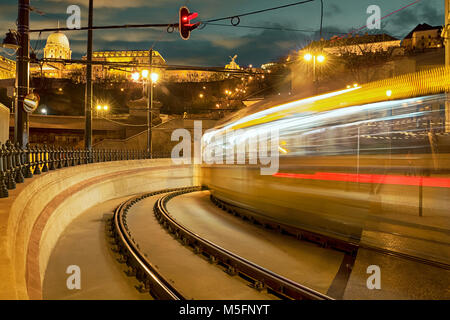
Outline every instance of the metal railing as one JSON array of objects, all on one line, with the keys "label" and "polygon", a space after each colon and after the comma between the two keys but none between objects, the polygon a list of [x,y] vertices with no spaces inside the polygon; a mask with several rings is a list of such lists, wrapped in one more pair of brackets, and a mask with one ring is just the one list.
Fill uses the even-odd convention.
[{"label": "metal railing", "polygon": [[89,150],[85,149],[65,148],[59,146],[33,145],[26,144],[26,148],[21,148],[18,143],[14,144],[8,140],[6,143],[1,145],[0,150],[0,198],[7,198],[9,194],[8,190],[16,189],[16,183],[23,183],[26,179],[42,173],[62,168],[91,163],[127,160],[147,159],[147,152],[143,150],[113,150],[95,149]]}]

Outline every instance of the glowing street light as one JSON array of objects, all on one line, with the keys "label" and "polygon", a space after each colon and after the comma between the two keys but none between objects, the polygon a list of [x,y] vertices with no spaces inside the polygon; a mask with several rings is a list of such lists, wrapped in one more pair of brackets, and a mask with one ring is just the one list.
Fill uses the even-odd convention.
[{"label": "glowing street light", "polygon": [[159,78],[159,74],[157,73],[151,73],[151,79],[152,83],[156,83],[157,82]]},{"label": "glowing street light", "polygon": [[149,71],[147,70],[142,70],[141,74],[143,78],[147,79],[146,78],[148,77],[149,73]]},{"label": "glowing street light", "polygon": [[200,98],[204,98],[204,94],[200,93],[199,96]]},{"label": "glowing street light", "polygon": [[104,111],[107,111],[109,107],[106,105],[104,105],[103,108]]},{"label": "glowing street light", "polygon": [[324,63],[325,61],[325,56],[321,54],[317,55],[317,56],[310,53],[308,53],[304,55],[304,59],[308,62],[312,60],[313,62],[313,76],[314,90],[317,91],[317,87],[316,68],[316,61],[319,63]]},{"label": "glowing street light", "polygon": [[131,76],[134,81],[138,81],[140,77],[140,74],[137,72],[136,72],[131,75],[133,76]]},{"label": "glowing street light", "polygon": [[99,112],[102,108],[102,106],[101,105],[97,105],[96,108]]},{"label": "glowing street light", "polygon": [[392,95],[392,89],[391,91],[390,89],[386,91],[386,95],[387,97],[391,97]]}]

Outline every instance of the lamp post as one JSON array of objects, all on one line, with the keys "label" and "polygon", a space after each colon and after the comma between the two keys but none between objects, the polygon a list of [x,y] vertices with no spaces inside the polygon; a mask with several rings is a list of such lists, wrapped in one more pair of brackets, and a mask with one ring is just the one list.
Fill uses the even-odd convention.
[{"label": "lamp post", "polygon": [[147,83],[147,153],[149,158],[152,159],[152,133],[153,111],[153,88],[154,84],[158,81],[159,77],[158,73],[151,72],[151,73],[147,70],[142,70],[141,74],[137,73],[132,75],[133,80],[138,81],[140,78]]},{"label": "lamp post", "polygon": [[29,55],[29,24],[30,2],[29,0],[19,0],[18,13],[18,43],[19,45],[17,57],[16,83],[17,91],[15,117],[14,136],[15,141],[19,143],[22,147],[25,147],[29,140],[29,127],[28,114],[24,107],[24,101],[29,92],[29,74],[30,70]]},{"label": "lamp post", "polygon": [[305,61],[309,62],[312,61],[313,61],[313,78],[314,94],[318,93],[317,92],[317,86],[316,67],[317,63],[323,63],[325,60],[325,56],[321,54],[317,55],[309,53],[306,53],[304,57]]}]

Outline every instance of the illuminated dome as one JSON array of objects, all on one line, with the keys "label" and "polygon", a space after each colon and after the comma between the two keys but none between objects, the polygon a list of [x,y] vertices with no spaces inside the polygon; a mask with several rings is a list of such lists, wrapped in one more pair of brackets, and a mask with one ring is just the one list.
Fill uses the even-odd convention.
[{"label": "illuminated dome", "polygon": [[47,46],[51,46],[52,45],[62,47],[66,49],[70,49],[69,41],[65,34],[64,34],[60,32],[57,32],[50,34],[48,38],[47,39]]}]

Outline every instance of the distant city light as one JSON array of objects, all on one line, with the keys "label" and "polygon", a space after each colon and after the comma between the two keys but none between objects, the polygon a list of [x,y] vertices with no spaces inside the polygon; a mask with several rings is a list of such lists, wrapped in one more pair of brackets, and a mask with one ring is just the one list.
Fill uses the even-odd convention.
[{"label": "distant city light", "polygon": [[157,73],[152,73],[151,76],[151,80],[153,83],[157,82],[159,78],[159,74]]},{"label": "distant city light", "polygon": [[42,108],[41,111],[42,114],[47,114],[47,109],[46,108]]},{"label": "distant city light", "polygon": [[304,58],[306,61],[310,61],[313,57],[310,53],[306,53],[308,54],[305,54]]},{"label": "distant city light", "polygon": [[61,91],[64,89],[60,88],[57,90],[61,92]]},{"label": "distant city light", "polygon": [[392,90],[387,90],[386,93],[386,94],[389,98],[392,94]]},{"label": "distant city light", "polygon": [[104,108],[103,109],[106,111],[108,110],[108,106],[106,105],[102,107]]},{"label": "distant city light", "polygon": [[137,72],[136,72],[132,74],[132,78],[134,81],[138,81],[140,77],[140,74]]},{"label": "distant city light", "polygon": [[204,94],[200,93],[199,96],[200,98],[204,98]]},{"label": "distant city light", "polygon": [[149,74],[149,71],[147,70],[142,70],[141,74],[143,78],[147,78]]},{"label": "distant city light", "polygon": [[323,55],[319,55],[318,57],[317,55],[317,59],[319,63],[321,63],[325,61],[325,57]]},{"label": "distant city light", "polygon": [[101,110],[102,108],[102,106],[101,105],[97,105],[96,108],[97,110]]}]

